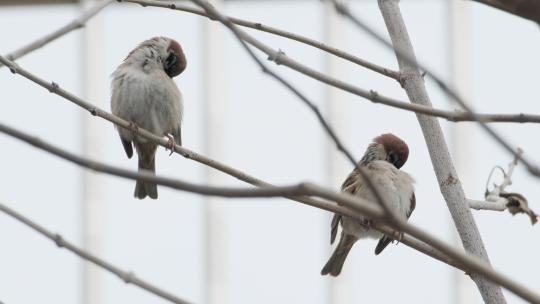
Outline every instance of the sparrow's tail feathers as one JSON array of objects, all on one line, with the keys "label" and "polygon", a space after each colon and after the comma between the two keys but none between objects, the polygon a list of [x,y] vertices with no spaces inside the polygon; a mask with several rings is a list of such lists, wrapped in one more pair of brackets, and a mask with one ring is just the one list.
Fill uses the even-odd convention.
[{"label": "sparrow's tail feathers", "polygon": [[[150,173],[155,175],[155,149],[154,147],[152,151],[143,151],[139,150],[139,155],[138,168],[139,172],[143,172]],[[144,199],[147,195],[148,196],[153,199],[157,199],[158,195],[157,190],[157,186],[155,183],[138,180],[137,179],[134,194],[134,196],[140,199]],[[151,148],[153,147],[143,147],[143,145],[139,148]]]},{"label": "sparrow's tail feathers", "polygon": [[321,271],[321,275],[325,275],[329,274],[333,276],[338,276],[341,271],[347,256],[357,239],[356,237],[343,233],[342,234],[340,240],[337,246],[332,255],[326,264]]},{"label": "sparrow's tail feathers", "polygon": [[387,236],[383,236],[379,241],[376,247],[375,252],[376,255],[380,254],[387,246],[389,244],[394,241],[393,239]]}]

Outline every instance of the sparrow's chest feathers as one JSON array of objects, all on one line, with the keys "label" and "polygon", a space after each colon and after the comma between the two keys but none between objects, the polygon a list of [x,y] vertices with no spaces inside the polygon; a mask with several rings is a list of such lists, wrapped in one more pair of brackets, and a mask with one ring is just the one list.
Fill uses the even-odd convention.
[{"label": "sparrow's chest feathers", "polygon": [[[391,164],[385,161],[372,161],[362,167],[368,175],[373,183],[377,188],[387,206],[393,211],[395,215],[407,221],[407,214],[411,208],[411,199],[414,191],[413,178],[408,174],[396,168]],[[350,177],[355,181],[342,189],[367,200],[372,204],[378,205],[376,198],[367,184],[362,178],[360,174],[354,170]],[[366,228],[362,223],[352,218],[347,217],[343,217],[342,224],[343,228],[346,233],[354,235],[359,238],[381,238],[381,233],[375,230]]]},{"label": "sparrow's chest feathers", "polygon": [[[123,68],[119,74],[115,73],[113,83],[113,103],[117,103],[118,115],[126,119],[132,120],[143,128],[156,129],[156,123],[166,130],[171,128],[175,129],[181,122],[183,109],[182,104],[182,96],[178,88],[172,79],[165,74],[162,70],[154,69],[150,71],[145,71],[139,68],[128,66]],[[148,118],[151,118],[153,127],[149,123]]]},{"label": "sparrow's chest feathers", "polygon": [[395,211],[398,216],[405,220],[407,219],[407,213],[409,212],[411,205],[411,198],[414,192],[414,179],[407,173],[398,169],[391,164],[385,161],[373,161],[367,166],[375,183],[380,191],[383,198],[390,208]]},{"label": "sparrow's chest feathers", "polygon": [[[406,213],[410,210],[411,200],[414,191],[413,178],[407,173],[396,168],[391,164],[385,161],[374,161],[365,166],[366,170],[385,202],[397,215],[406,219]],[[368,190],[370,193],[370,199],[375,200],[374,195]]]}]

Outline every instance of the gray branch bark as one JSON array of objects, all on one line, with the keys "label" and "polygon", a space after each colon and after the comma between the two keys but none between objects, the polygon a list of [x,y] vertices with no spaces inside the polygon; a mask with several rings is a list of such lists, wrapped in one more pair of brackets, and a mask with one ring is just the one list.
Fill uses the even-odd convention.
[{"label": "gray branch bark", "polygon": [[152,284],[137,277],[133,272],[122,270],[109,262],[94,255],[80,248],[63,238],[60,234],[54,233],[12,209],[0,202],[0,211],[10,216],[20,222],[24,224],[55,243],[60,248],[64,248],[83,259],[115,275],[127,284],[132,284],[170,302],[178,304],[191,304],[167,291],[161,289]]},{"label": "gray branch bark", "polygon": [[[466,200],[464,192],[456,172],[439,123],[434,117],[417,114],[418,120],[422,129],[428,148],[433,166],[438,180],[439,186],[454,221],[464,247],[467,251],[479,257],[489,264],[489,259],[480,234]],[[399,7],[399,0],[379,0],[378,3],[395,50],[398,62],[403,79],[403,86],[411,102],[427,106],[432,106],[426,90],[422,76],[417,66],[415,54],[404,22]],[[472,280],[476,283],[485,303],[506,303],[502,290],[499,286],[489,281],[484,277],[477,274],[470,274]]]}]

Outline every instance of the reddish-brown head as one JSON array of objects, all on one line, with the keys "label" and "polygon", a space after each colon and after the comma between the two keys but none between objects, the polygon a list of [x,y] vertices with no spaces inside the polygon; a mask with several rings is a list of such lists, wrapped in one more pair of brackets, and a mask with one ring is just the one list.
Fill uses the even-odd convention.
[{"label": "reddish-brown head", "polygon": [[408,158],[409,150],[407,144],[402,140],[398,137],[390,133],[389,133],[378,136],[374,139],[373,142],[380,144],[384,147],[387,157],[387,161],[393,164],[396,168],[400,168],[404,165]]},{"label": "reddish-brown head", "polygon": [[172,78],[178,75],[184,71],[187,65],[186,58],[181,47],[179,43],[173,39],[165,38],[169,41],[169,45],[167,49],[167,57],[163,60],[164,69],[168,76]]},{"label": "reddish-brown head", "polygon": [[140,63],[144,67],[149,66],[148,63],[155,63],[160,65],[168,76],[172,78],[178,75],[184,71],[187,63],[186,58],[179,43],[173,39],[166,37],[154,37],[143,42],[130,52],[126,58],[125,61],[131,60],[136,63]]}]

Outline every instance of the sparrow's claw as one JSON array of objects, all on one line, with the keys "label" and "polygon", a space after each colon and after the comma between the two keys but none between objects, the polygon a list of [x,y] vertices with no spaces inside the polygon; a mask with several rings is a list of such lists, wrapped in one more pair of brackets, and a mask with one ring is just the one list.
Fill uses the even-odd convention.
[{"label": "sparrow's claw", "polygon": [[400,231],[394,231],[395,236],[396,235],[395,239],[397,240],[398,244],[401,242],[404,236],[404,232]]},{"label": "sparrow's claw", "polygon": [[131,121],[129,121],[128,127],[132,132],[137,133],[138,131],[138,127],[135,122]]},{"label": "sparrow's claw", "polygon": [[362,223],[365,227],[367,231],[368,230],[372,228],[373,226],[373,221],[370,219],[364,219]]},{"label": "sparrow's claw", "polygon": [[170,134],[166,133],[165,136],[168,137],[168,143],[166,147],[166,151],[170,149],[171,152],[170,152],[169,156],[173,154],[175,145],[176,145],[174,137]]}]

